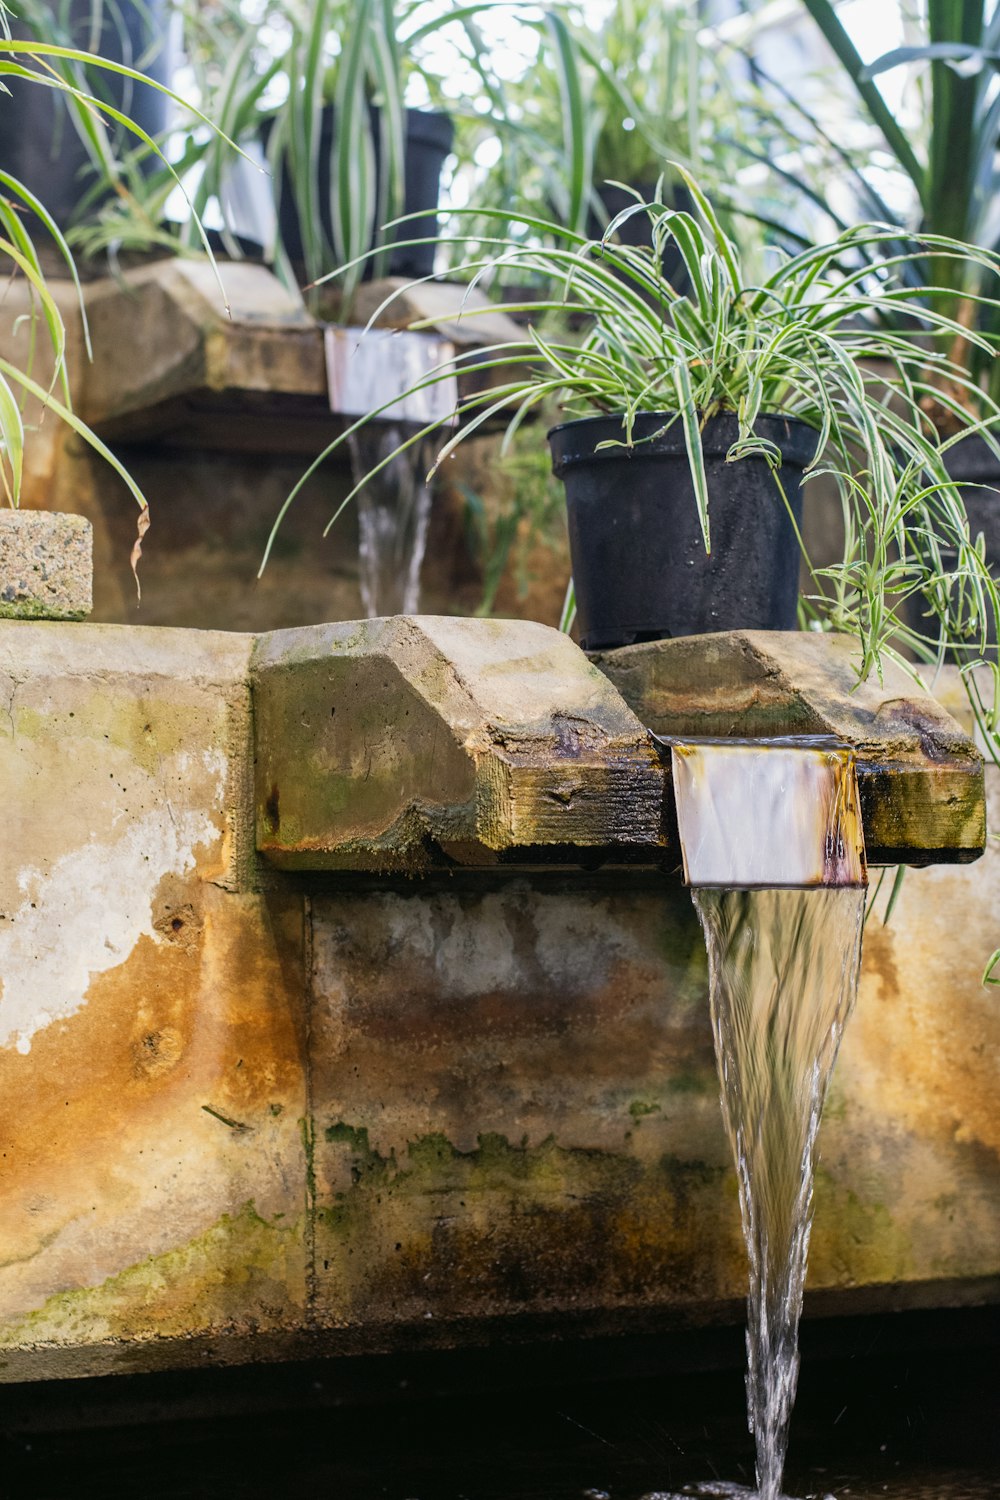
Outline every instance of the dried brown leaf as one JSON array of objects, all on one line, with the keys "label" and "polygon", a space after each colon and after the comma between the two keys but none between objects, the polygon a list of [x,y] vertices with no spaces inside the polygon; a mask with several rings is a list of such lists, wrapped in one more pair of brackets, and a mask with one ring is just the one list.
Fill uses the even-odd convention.
[{"label": "dried brown leaf", "polygon": [[141,600],[141,587],[138,575],[138,564],[142,555],[142,542],[150,526],[149,504],[141,508],[137,522],[137,536],[130,555],[130,563],[136,585],[137,595],[137,607]]}]

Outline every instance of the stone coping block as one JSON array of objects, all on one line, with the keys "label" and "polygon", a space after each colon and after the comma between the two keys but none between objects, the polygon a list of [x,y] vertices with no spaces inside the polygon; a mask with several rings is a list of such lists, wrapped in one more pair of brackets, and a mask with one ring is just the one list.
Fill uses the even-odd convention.
[{"label": "stone coping block", "polygon": [[986,843],[983,759],[957,722],[899,669],[886,664],[883,681],[857,682],[855,644],[848,638],[805,633],[737,632],[639,645],[587,659],[565,635],[531,622],[421,616],[311,627],[259,637],[254,655],[257,848],[271,864],[290,869],[420,871],[435,867],[620,861],[656,865],[677,858],[668,768],[647,733],[681,737],[832,736],[856,750],[866,847],[871,864],[965,862],[978,858]]},{"label": "stone coping block", "polygon": [[581,853],[657,856],[665,850],[662,816],[666,770],[642,725],[609,682],[565,635],[534,622],[443,618],[421,616],[317,626],[260,637],[254,654],[257,844],[269,861],[285,868],[419,871],[435,864],[482,865],[558,857],[578,863]]},{"label": "stone coping block", "polygon": [[849,636],[804,632],[737,631],[640,644],[594,655],[591,659],[607,675],[645,725],[663,736],[750,737],[831,735],[856,750],[862,816],[869,864],[968,862],[977,859],[985,849],[986,821],[983,756],[952,716],[899,666],[885,660],[882,679],[857,680],[857,644]]},{"label": "stone coping block", "polygon": [[83,620],[92,610],[93,538],[91,523],[81,515],[33,510],[0,510],[0,618],[64,620]]}]

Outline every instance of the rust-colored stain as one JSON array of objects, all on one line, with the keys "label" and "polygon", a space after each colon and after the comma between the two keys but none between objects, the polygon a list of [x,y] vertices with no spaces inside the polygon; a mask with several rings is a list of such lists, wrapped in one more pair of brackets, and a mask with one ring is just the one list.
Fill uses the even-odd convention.
[{"label": "rust-colored stain", "polygon": [[[0,1241],[0,1300],[8,1338],[87,1338],[87,1309],[116,1336],[181,1333],[239,1322],[254,1326],[297,1320],[304,1300],[304,1261],[299,1224],[297,1251],[291,1252],[288,1235],[303,1213],[305,1194],[298,1121],[305,1107],[301,1015],[301,919],[300,912],[190,882],[182,903],[173,882],[153,918],[160,942],[143,936],[126,962],[92,979],[83,1008],[35,1034],[29,1055],[0,1049],[2,1237]],[[263,1276],[271,1244],[276,1262],[261,1302],[240,1269],[248,1233],[254,1245],[252,1263]],[[251,1125],[254,1150],[201,1110],[204,1102]],[[76,1312],[51,1314],[51,1299],[72,1294]]]}]

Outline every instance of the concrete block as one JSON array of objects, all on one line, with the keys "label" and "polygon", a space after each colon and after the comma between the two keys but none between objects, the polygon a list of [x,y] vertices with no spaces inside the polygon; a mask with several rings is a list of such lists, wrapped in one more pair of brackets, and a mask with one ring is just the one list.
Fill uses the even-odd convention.
[{"label": "concrete block", "polygon": [[21,509],[0,511],[0,618],[67,620],[84,619],[92,610],[93,536],[90,522],[80,515]]},{"label": "concrete block", "polygon": [[[87,309],[95,356],[85,371],[80,413],[103,436],[127,441],[154,436],[171,444],[240,449],[259,440],[262,422],[272,443],[278,426],[301,421],[305,408],[310,419],[302,444],[317,440],[317,421],[329,432],[332,421],[326,399],[326,383],[321,330],[299,302],[263,266],[233,262],[222,266],[223,292],[208,262],[175,258],[161,261],[87,287]],[[143,350],[143,358],[122,361],[122,348]]]},{"label": "concrete block", "polygon": [[666,772],[645,731],[614,689],[564,634],[532,622],[421,617],[400,617],[281,632],[260,638],[254,657],[257,847],[274,865],[291,869],[366,869],[415,871],[435,865],[490,865],[509,859],[578,862],[582,856],[655,858],[666,849],[661,817]]}]

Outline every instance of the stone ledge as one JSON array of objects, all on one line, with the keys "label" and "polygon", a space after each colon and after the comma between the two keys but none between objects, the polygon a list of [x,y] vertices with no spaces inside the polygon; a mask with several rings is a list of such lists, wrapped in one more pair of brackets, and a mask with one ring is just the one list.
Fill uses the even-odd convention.
[{"label": "stone ledge", "polygon": [[640,644],[594,655],[591,660],[608,676],[643,723],[658,735],[761,738],[794,735],[831,735],[855,749],[867,854],[870,864],[970,862],[985,850],[986,824],[983,758],[959,723],[899,667],[885,661],[882,680],[857,681],[857,644],[848,636],[801,632],[738,631]]},{"label": "stone ledge", "polygon": [[605,677],[595,670],[569,638],[533,622],[399,617],[280,632],[259,638],[254,657],[257,847],[271,862],[284,868],[418,871],[441,865],[493,865],[505,860],[578,863],[582,856],[639,853],[649,862],[665,850],[662,816],[666,772],[646,732]]}]

